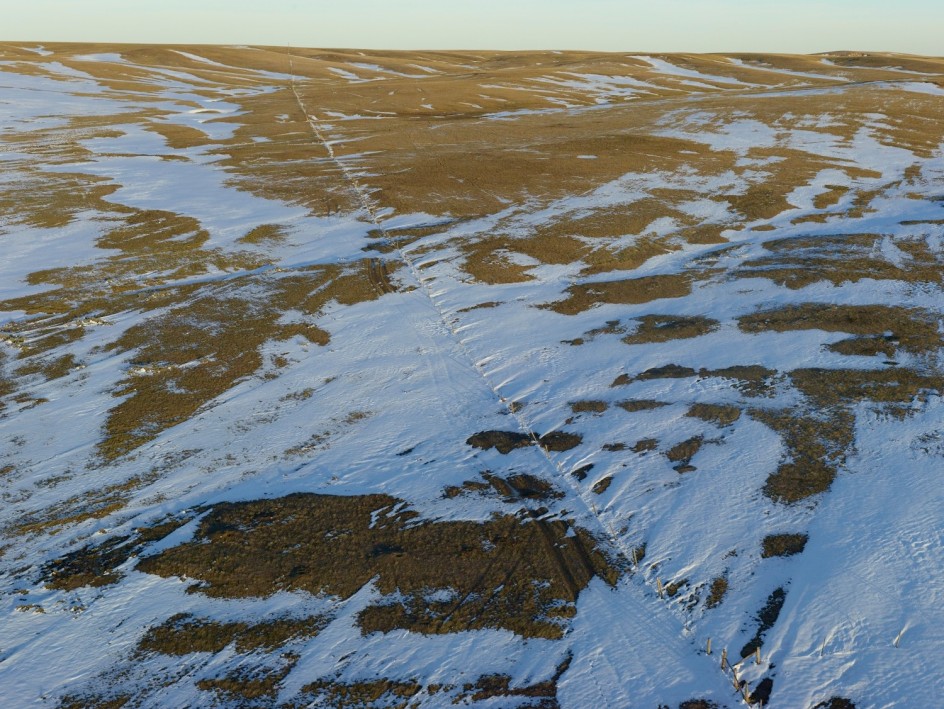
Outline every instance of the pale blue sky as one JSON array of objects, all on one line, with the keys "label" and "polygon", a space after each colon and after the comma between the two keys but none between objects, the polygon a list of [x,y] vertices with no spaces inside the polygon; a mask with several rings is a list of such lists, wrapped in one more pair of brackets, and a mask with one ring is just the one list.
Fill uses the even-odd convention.
[{"label": "pale blue sky", "polygon": [[944,55],[944,0],[649,0],[369,0],[0,0],[0,10],[6,5],[0,40],[14,40],[266,44],[316,47],[534,49],[542,48],[629,51],[736,51],[815,52],[842,49],[866,49]]}]

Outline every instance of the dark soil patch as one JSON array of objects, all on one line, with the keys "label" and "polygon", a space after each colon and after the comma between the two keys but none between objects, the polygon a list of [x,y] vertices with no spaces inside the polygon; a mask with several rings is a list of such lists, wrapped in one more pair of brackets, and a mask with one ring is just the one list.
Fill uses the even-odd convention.
[{"label": "dark soil patch", "polygon": [[762,645],[763,637],[770,628],[776,623],[786,598],[786,591],[782,588],[777,588],[770,595],[765,604],[760,610],[756,617],[758,624],[757,630],[753,638],[747,642],[740,652],[741,658],[745,658],[753,654]]},{"label": "dark soil patch", "polygon": [[706,699],[692,699],[681,702],[678,706],[678,709],[721,709],[721,705]]},{"label": "dark soil patch", "polygon": [[833,697],[828,700],[823,701],[815,705],[812,709],[856,709],[856,705],[851,700],[840,697]]},{"label": "dark soil patch", "polygon": [[520,499],[540,500],[559,499],[563,497],[563,493],[548,482],[540,478],[527,474],[516,474],[503,478],[487,473],[483,475],[492,488],[509,501]]},{"label": "dark soil patch", "polygon": [[585,480],[588,475],[593,469],[595,467],[593,463],[591,463],[579,467],[575,469],[570,474],[579,481]]},{"label": "dark soil patch", "polygon": [[759,682],[749,693],[749,704],[763,704],[765,707],[768,703],[772,692],[774,682],[772,678],[766,677]]},{"label": "dark soil patch", "polygon": [[466,444],[485,450],[495,448],[500,454],[507,454],[516,449],[533,445],[534,441],[529,435],[520,432],[491,430],[477,433],[467,439]]},{"label": "dark soil patch", "polygon": [[[490,430],[477,433],[467,439],[466,444],[485,450],[495,448],[500,454],[507,454],[516,449],[527,447],[534,444],[534,439],[528,434],[519,432]],[[582,435],[561,431],[556,431],[538,437],[538,441],[542,447],[549,451],[560,452],[569,450],[582,443]]]}]

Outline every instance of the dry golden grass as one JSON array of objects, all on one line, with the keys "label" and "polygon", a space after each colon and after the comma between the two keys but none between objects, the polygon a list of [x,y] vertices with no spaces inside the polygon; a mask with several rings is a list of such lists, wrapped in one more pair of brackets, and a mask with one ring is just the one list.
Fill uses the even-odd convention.
[{"label": "dry golden grass", "polygon": [[352,268],[314,267],[287,276],[257,276],[232,285],[213,285],[201,289],[169,311],[129,328],[108,349],[134,353],[133,367],[114,394],[127,397],[111,410],[99,451],[106,460],[117,458],[159,435],[163,430],[189,419],[199,409],[243,379],[254,374],[263,365],[260,349],[266,342],[300,336],[319,346],[328,343],[329,335],[311,322],[285,325],[278,322],[281,314],[292,309],[314,318],[331,302],[348,305],[375,299],[385,291],[368,259]]},{"label": "dry golden grass", "polygon": [[326,625],[329,619],[319,616],[304,618],[278,618],[257,623],[216,621],[187,614],[176,614],[159,625],[150,628],[137,644],[140,652],[151,652],[178,656],[195,652],[218,653],[232,643],[237,653],[245,654],[260,650],[271,652],[277,650],[293,640],[314,638]]},{"label": "dry golden grass", "polygon": [[719,324],[716,320],[700,316],[646,315],[639,319],[639,324],[634,333],[623,338],[623,342],[630,344],[640,344],[659,343],[702,336],[716,330]]},{"label": "dry golden grass", "polygon": [[659,440],[652,438],[645,438],[639,440],[632,446],[631,450],[636,453],[643,453],[655,450],[659,447]]},{"label": "dry golden grass", "polygon": [[258,664],[248,667],[240,667],[219,677],[199,680],[195,685],[201,690],[215,693],[219,700],[239,706],[258,706],[261,699],[271,706],[279,690],[281,683],[297,663],[299,656],[291,653],[285,653],[279,657],[276,667]]},{"label": "dry golden grass", "polygon": [[718,576],[712,580],[709,590],[709,594],[706,600],[706,607],[710,609],[720,605],[729,589],[729,583],[726,576]]},{"label": "dry golden grass", "polygon": [[[487,522],[419,522],[413,512],[388,513],[401,501],[382,495],[347,497],[298,494],[279,499],[215,505],[201,522],[193,541],[140,560],[138,570],[163,576],[182,576],[197,580],[196,590],[215,597],[267,596],[281,590],[298,590],[347,598],[373,579],[387,599],[362,611],[358,621],[364,633],[404,628],[425,633],[446,633],[479,628],[504,628],[525,636],[561,637],[561,619],[570,616],[579,593],[597,574],[613,584],[620,571],[609,563],[588,532],[563,521],[547,521],[509,516],[496,517]],[[427,595],[434,590],[450,591],[451,600],[430,600]]]},{"label": "dry golden grass", "polygon": [[787,557],[802,553],[808,540],[808,535],[801,533],[789,533],[787,534],[779,534],[767,535],[762,542],[762,558],[779,557]]},{"label": "dry golden grass", "polygon": [[48,587],[61,590],[71,590],[86,586],[102,586],[117,583],[124,576],[116,569],[144,549],[151,542],[159,541],[191,519],[192,515],[183,515],[175,518],[170,518],[147,528],[135,530],[135,534],[128,536],[114,536],[99,544],[90,544],[44,565],[42,569],[42,577]]},{"label": "dry golden grass", "polygon": [[727,426],[732,424],[740,418],[741,412],[739,407],[731,405],[712,404],[704,403],[696,403],[691,406],[685,416],[697,418],[719,426]]},{"label": "dry golden grass", "polygon": [[942,280],[942,266],[940,257],[929,249],[926,243],[917,241],[898,241],[894,244],[910,257],[910,261],[902,265],[895,264],[876,254],[877,248],[885,237],[874,234],[845,235],[785,238],[766,242],[764,246],[772,255],[745,262],[733,272],[739,278],[758,277],[768,278],[780,285],[796,289],[821,281],[831,282],[836,285],[868,279],[901,281],[907,283],[927,283],[940,284]]},{"label": "dry golden grass", "polygon": [[698,453],[704,442],[703,436],[696,436],[685,440],[675,445],[666,451],[666,456],[669,461],[676,464],[675,469],[679,472],[692,472],[695,468],[689,464],[691,459]]},{"label": "dry golden grass", "polygon": [[607,410],[608,406],[607,402],[598,400],[583,400],[570,403],[571,410],[575,413],[582,413],[586,412],[597,413],[601,413]]},{"label": "dry golden grass", "polygon": [[883,354],[890,358],[899,349],[918,354],[930,354],[938,351],[944,344],[944,337],[938,330],[937,319],[930,314],[916,309],[878,305],[843,305],[802,303],[770,311],[763,311],[740,317],[738,321],[739,326],[744,332],[784,331],[815,329],[833,332],[843,332],[857,336],[830,345],[829,350],[850,355],[870,355]]},{"label": "dry golden grass", "polygon": [[635,399],[633,400],[625,400],[617,403],[618,406],[628,412],[633,413],[644,411],[649,411],[670,405],[666,402],[651,400],[643,400]]},{"label": "dry golden grass", "polygon": [[[54,62],[92,74],[111,96],[137,105],[131,114],[71,118],[67,127],[3,134],[17,180],[0,185],[0,233],[22,227],[57,229],[90,217],[100,225],[99,257],[74,267],[37,271],[27,281],[46,290],[0,304],[0,309],[27,313],[2,332],[19,353],[16,362],[1,361],[0,396],[28,406],[33,400],[22,383],[65,377],[80,363],[67,347],[118,313],[136,312],[142,319],[104,349],[130,358],[98,450],[103,462],[116,462],[170,427],[188,421],[242,380],[262,372],[264,344],[297,336],[325,345],[318,319],[328,304],[366,302],[396,289],[385,255],[469,220],[509,211],[492,228],[449,239],[460,269],[482,284],[519,283],[534,279],[533,265],[573,266],[579,280],[543,307],[571,316],[601,305],[635,305],[688,296],[739,251],[718,249],[685,263],[682,248],[724,243],[726,231],[775,229],[769,222],[793,207],[786,198],[828,168],[846,175],[813,199],[814,211],[793,221],[827,224],[870,215],[887,189],[901,187],[921,197],[928,189],[917,163],[893,186],[852,163],[781,145],[714,151],[703,134],[737,121],[757,120],[777,133],[814,128],[825,138],[847,147],[863,130],[920,158],[935,154],[944,138],[938,98],[864,83],[916,80],[887,70],[898,67],[934,73],[930,80],[944,81],[944,61],[878,54],[817,56],[741,54],[742,67],[719,55],[668,55],[675,65],[756,84],[734,89],[719,82],[688,88],[638,59],[594,53],[395,52],[266,48],[180,47],[228,67],[205,64],[161,46],[52,44],[49,58],[0,43],[5,71],[55,77]],[[591,535],[565,521],[540,521],[525,513],[484,522],[420,522],[411,512],[388,516],[372,527],[371,514],[401,502],[392,498],[300,496],[211,507],[193,541],[141,560],[139,570],[196,579],[195,592],[238,598],[295,589],[347,598],[373,578],[385,598],[357,618],[363,633],[404,628],[425,634],[500,627],[528,637],[558,638],[575,612],[577,597],[595,575],[613,583],[622,567],[607,560]],[[827,490],[854,442],[853,406],[864,402],[896,417],[943,383],[930,364],[942,345],[934,319],[920,310],[879,305],[824,306],[803,303],[739,318],[743,332],[822,330],[850,335],[829,348],[845,355],[921,354],[929,369],[799,370],[782,374],[758,365],[701,369],[670,364],[619,376],[613,386],[664,378],[719,379],[753,400],[792,386],[804,397],[793,409],[757,409],[767,402],[689,405],[687,416],[730,427],[744,410],[782,436],[787,453],[763,489],[774,501],[793,503]],[[291,223],[256,226],[227,250],[211,248],[205,226],[184,214],[133,209],[108,201],[117,185],[81,172],[80,162],[94,157],[83,141],[118,135],[130,124],[160,136],[179,160],[196,147],[217,157],[231,187],[303,207],[312,215],[367,215],[346,174],[318,139],[286,80],[260,77],[252,69],[296,74],[295,86],[336,156],[353,172],[375,210],[435,215],[428,225],[370,232],[359,264],[247,274],[270,263],[264,252],[298,235]],[[882,255],[884,234],[857,234],[768,240],[765,253],[723,275],[768,278],[789,288],[872,279],[941,285],[941,258],[924,240],[894,239],[904,258],[894,263]],[[407,676],[345,684],[325,679],[304,687],[303,704],[408,706],[421,691],[449,701],[555,707],[556,683],[566,666],[551,680],[516,688],[506,675],[489,675],[447,687],[423,686]],[[147,631],[139,649],[177,656],[192,649],[216,653],[232,643],[240,654],[267,654],[320,630],[323,619],[218,622],[179,615]],[[163,68],[190,73],[197,93],[212,98],[221,89],[273,86],[276,90],[227,98],[241,105],[232,139],[217,141],[197,129],[169,123],[160,92]],[[49,585],[64,590],[116,582],[119,567],[182,521],[176,520],[84,548],[49,563],[43,572]],[[208,702],[236,705],[271,704],[296,659],[289,655],[224,669],[199,681]],[[45,533],[119,512],[145,479],[110,484],[19,520],[15,533]],[[606,322],[570,344],[614,334],[629,344],[656,344],[708,334],[721,324],[704,316],[670,316],[654,312]],[[492,496],[512,505],[561,497],[558,488],[533,474],[485,474],[443,494]],[[521,217],[630,174],[641,193],[629,203],[564,211],[536,226]],[[653,85],[649,93],[599,106],[595,94],[557,82],[581,73],[638,78]],[[467,443],[507,453],[536,442],[520,432],[482,431]],[[800,553],[806,536],[777,534],[764,539],[762,557]],[[705,440],[695,436],[664,451],[679,472],[686,472]],[[758,632],[744,650],[758,646],[784,603],[778,588],[758,615]],[[121,706],[132,698],[117,693],[64,699],[63,706]],[[731,187],[709,194],[670,186],[678,175],[693,183],[722,177]],[[538,440],[548,450],[570,450],[581,443],[580,435],[557,431]],[[670,254],[682,272],[644,276],[628,273]],[[711,581],[706,605],[718,607],[730,588],[725,574]],[[573,414],[603,414],[609,407],[602,399],[571,402]],[[215,270],[235,275],[226,283],[178,286]],[[674,402],[631,400],[615,404],[633,414]],[[128,63],[87,62],[76,54],[119,52]],[[668,584],[668,595],[698,600],[684,578]],[[789,88],[812,85],[837,89],[828,96],[791,94]],[[631,448],[638,455],[659,449],[659,441],[645,437]],[[834,76],[810,80],[776,73],[777,68]],[[304,324],[279,325],[285,311],[301,312]],[[591,486],[597,495],[606,492],[614,478],[606,475]],[[688,132],[688,138],[655,135],[668,127]],[[72,173],[42,171],[50,165],[77,165]],[[592,464],[571,472],[579,480],[588,479]],[[487,114],[517,111],[510,120],[492,120]],[[370,80],[350,83],[337,70]],[[611,443],[604,450],[625,451],[627,443]]]},{"label": "dry golden grass", "polygon": [[625,280],[578,284],[568,287],[566,299],[542,306],[562,314],[573,315],[580,313],[598,304],[638,304],[666,298],[681,298],[691,293],[691,276],[683,274],[648,276]]},{"label": "dry golden grass", "polygon": [[846,451],[854,440],[854,416],[846,410],[831,411],[815,416],[797,412],[758,410],[752,410],[750,415],[781,435],[788,452],[786,458],[764,484],[764,493],[773,500],[785,503],[794,503],[828,490],[837,474],[837,467],[844,461]]},{"label": "dry golden grass", "polygon": [[[376,707],[388,707],[392,709],[406,709],[411,706],[410,699],[424,689],[421,684],[414,682],[397,681],[386,679],[348,683],[325,680],[321,680],[305,685],[302,690],[305,700],[317,706],[330,706],[349,709]],[[439,687],[427,688],[429,694],[438,694]]]}]

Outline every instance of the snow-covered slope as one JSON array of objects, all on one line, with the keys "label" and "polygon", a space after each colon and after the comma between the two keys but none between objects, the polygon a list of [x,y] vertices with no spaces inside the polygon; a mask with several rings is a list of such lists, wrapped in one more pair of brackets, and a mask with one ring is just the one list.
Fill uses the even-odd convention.
[{"label": "snow-covered slope", "polygon": [[667,706],[878,707],[935,705],[941,690],[944,611],[942,237],[944,233],[944,61],[887,55],[769,56],[338,52],[257,48],[0,45],[0,244],[0,490],[3,494],[0,696],[2,706]]}]

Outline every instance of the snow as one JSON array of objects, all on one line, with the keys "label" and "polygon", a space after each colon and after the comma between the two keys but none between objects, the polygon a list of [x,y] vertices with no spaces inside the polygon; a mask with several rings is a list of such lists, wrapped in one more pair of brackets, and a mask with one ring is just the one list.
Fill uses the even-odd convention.
[{"label": "snow", "polygon": [[896,84],[897,88],[910,92],[921,93],[937,96],[944,96],[944,88],[936,84],[928,82],[904,82]]},{"label": "snow", "polygon": [[[725,428],[686,415],[691,403],[742,403],[743,397],[728,379],[708,376],[640,381],[613,388],[614,378],[671,363],[705,369],[758,364],[782,371],[808,367],[876,367],[873,358],[850,359],[825,348],[846,335],[822,331],[744,333],[733,322],[741,315],[798,302],[902,305],[940,311],[940,289],[873,280],[790,290],[763,278],[705,281],[683,297],[633,305],[602,305],[570,317],[537,306],[558,300],[569,285],[677,272],[694,257],[718,253],[729,270],[764,253],[764,240],[881,232],[878,255],[894,265],[910,262],[898,240],[920,237],[940,252],[940,231],[900,221],[941,218],[942,151],[923,159],[878,137],[881,115],[846,140],[828,132],[830,117],[793,127],[692,107],[668,113],[654,131],[734,153],[747,161],[724,173],[627,173],[579,194],[508,202],[501,211],[458,223],[432,214],[373,212],[387,231],[439,224],[443,229],[403,246],[390,262],[399,291],[353,305],[330,304],[315,322],[332,336],[323,348],[298,338],[264,345],[264,357],[284,356],[288,363],[273,376],[248,376],[179,425],[165,431],[115,466],[87,467],[113,399],[115,384],[135,369],[134,355],[106,349],[125,331],[152,316],[132,309],[90,320],[86,336],[67,348],[85,366],[58,380],[31,383],[28,391],[51,401],[31,409],[12,403],[0,422],[0,467],[10,461],[19,471],[2,482],[10,514],[27,514],[151,470],[181,450],[190,456],[135,493],[120,515],[87,519],[48,538],[28,538],[9,552],[11,565],[37,566],[71,548],[201,505],[306,492],[395,495],[428,520],[483,520],[518,507],[476,496],[443,498],[443,488],[477,478],[483,469],[530,471],[554,481],[566,496],[545,506],[608,539],[624,555],[645,541],[646,561],[611,588],[598,579],[579,595],[577,614],[561,641],[526,639],[498,629],[428,636],[402,631],[361,635],[356,614],[381,596],[372,582],[344,602],[297,593],[234,602],[186,592],[187,581],[141,574],[130,560],[118,585],[63,592],[1,579],[0,706],[52,701],[99,675],[124,666],[143,631],[179,611],[220,619],[331,613],[326,630],[296,647],[301,659],[279,691],[283,703],[317,677],[351,681],[386,676],[436,684],[507,672],[516,686],[546,679],[568,653],[574,660],[558,685],[561,707],[674,705],[696,696],[734,705],[729,678],[719,671],[717,653],[726,646],[733,657],[753,632],[751,618],[774,588],[787,589],[783,613],[764,639],[762,667],[745,662],[741,675],[754,684],[775,664],[775,707],[808,707],[837,693],[865,699],[864,706],[935,706],[942,672],[940,629],[944,623],[944,542],[941,528],[944,402],[937,395],[915,403],[903,419],[858,406],[854,446],[831,491],[807,505],[776,505],[762,494],[763,483],[787,452],[780,437],[746,413]],[[303,208],[236,189],[213,149],[233,136],[241,116],[239,100],[184,72],[154,71],[159,120],[201,129],[208,145],[177,151],[143,122],[118,123],[118,136],[82,139],[83,160],[37,166],[48,174],[77,172],[107,179],[111,204],[168,211],[194,218],[210,233],[209,247],[230,250],[254,226],[280,223],[289,232],[284,242],[264,247],[271,266],[231,273],[217,271],[176,281],[173,285],[276,279],[313,267],[360,262],[372,222],[364,212],[316,218]],[[765,173],[747,154],[756,147],[799,149],[833,164],[786,196],[793,209],[765,222],[773,231],[730,230],[731,244],[687,244],[634,270],[586,277],[581,263],[547,265],[516,253],[508,257],[530,268],[533,281],[497,285],[477,283],[463,271],[459,244],[499,232],[513,239],[560,220],[626,206],[668,190],[693,192],[675,207],[698,224],[728,224],[735,217],[719,195],[735,194]],[[86,115],[124,115],[140,108],[130,96],[116,97],[81,72],[49,63],[58,78],[5,72],[0,93],[4,131],[24,131]],[[26,282],[38,270],[91,264],[110,255],[94,247],[106,224],[91,210],[63,228],[1,225],[0,300],[35,294],[47,287]],[[651,313],[710,316],[721,323],[716,331],[694,339],[628,346],[619,334],[603,334],[580,346],[565,344],[614,318],[626,326]],[[546,453],[534,445],[505,456],[462,444],[470,434],[486,429],[580,432],[585,444],[565,453]],[[878,213],[825,224],[792,222],[796,217],[818,213],[814,200],[835,185],[883,190],[872,202]],[[732,587],[721,614],[658,597],[656,584],[685,578],[699,584],[725,573]],[[655,85],[627,77],[573,73],[541,80],[594,98],[631,97]],[[678,474],[663,455],[607,451],[606,444],[656,438],[662,449],[697,435],[705,439],[691,473]],[[809,533],[805,553],[786,559],[760,559],[760,539],[771,530]],[[187,706],[207,700],[191,684],[179,681],[154,690],[151,706]],[[639,56],[658,74],[731,85],[752,85],[687,70],[660,59]],[[632,416],[616,404],[632,397],[665,400],[668,406]],[[574,415],[569,404],[582,398],[608,402],[606,415]],[[798,406],[800,395],[783,385],[758,407]],[[195,520],[149,550],[152,554],[190,539]],[[680,227],[673,218],[655,219],[644,232],[670,236]],[[331,122],[380,118],[318,109]],[[938,95],[928,82],[890,83],[903,90]],[[170,661],[149,657],[137,671],[158,675]],[[615,482],[603,495],[591,492],[588,485],[611,474]],[[584,485],[568,472],[590,462],[596,466]],[[173,659],[186,671],[200,672],[199,656]],[[542,111],[512,110],[486,118],[521,119]],[[17,171],[29,154],[9,152],[3,162]],[[639,234],[613,236],[609,248],[629,247]],[[82,61],[125,61],[107,54],[82,56]],[[855,197],[851,192],[828,210],[844,211]],[[7,311],[0,324],[26,317],[22,311]],[[334,66],[342,80],[367,80]],[[908,184],[904,174],[918,160],[921,168]],[[288,312],[284,322],[308,322],[300,313]],[[436,697],[421,696],[419,706],[438,707]],[[850,178],[852,167],[881,176]],[[179,52],[193,61],[224,67],[208,59]],[[15,609],[37,603],[44,614]],[[715,657],[701,650],[712,637]],[[527,404],[513,414],[505,402]],[[233,660],[229,648],[214,663]],[[310,399],[290,398],[310,388]]]},{"label": "snow", "polygon": [[[632,58],[649,64],[654,72],[665,75],[682,77],[704,81],[741,86],[755,86],[755,84],[751,84],[735,78],[708,74],[678,66],[666,60],[655,57],[647,56],[633,56]],[[703,83],[702,86],[708,86]]]},{"label": "snow", "polygon": [[820,74],[813,72],[806,72],[790,70],[773,66],[768,64],[749,63],[739,59],[729,57],[729,61],[739,67],[759,71],[778,74],[806,79],[822,80],[846,82],[851,80],[843,76],[835,74]]}]

